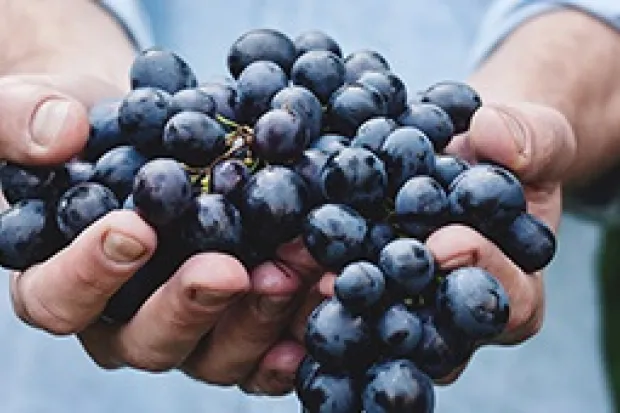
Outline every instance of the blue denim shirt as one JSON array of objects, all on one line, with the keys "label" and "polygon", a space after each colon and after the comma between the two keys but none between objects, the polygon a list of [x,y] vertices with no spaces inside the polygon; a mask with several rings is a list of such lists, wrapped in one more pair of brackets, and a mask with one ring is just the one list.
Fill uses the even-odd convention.
[{"label": "blue denim shirt", "polygon": [[[345,53],[362,48],[376,49],[384,55],[412,92],[440,80],[465,78],[472,66],[490,51],[502,37],[527,18],[562,4],[580,5],[611,22],[619,22],[620,1],[530,1],[444,0],[358,0],[354,1],[278,0],[147,0],[140,4],[132,0],[105,0],[131,30],[141,48],[156,43],[179,52],[194,68],[201,79],[226,74],[225,59],[227,48],[245,30],[257,27],[273,27],[293,36],[304,30],[317,28],[332,34],[340,43]],[[542,332],[524,345],[513,348],[484,348],[473,359],[471,365],[455,385],[438,389],[437,412],[518,413],[612,413],[600,351],[598,301],[593,264],[600,236],[598,227],[567,217],[562,228],[559,253],[546,275],[548,301],[547,320]],[[24,325],[14,317],[10,304],[7,283],[3,283],[0,303],[0,413],[107,413],[111,412],[186,413],[292,413],[300,411],[295,397],[265,398],[243,396],[238,390],[217,388],[193,381],[176,372],[154,375],[128,370],[109,372],[101,370],[92,363],[74,338],[55,338]]]}]

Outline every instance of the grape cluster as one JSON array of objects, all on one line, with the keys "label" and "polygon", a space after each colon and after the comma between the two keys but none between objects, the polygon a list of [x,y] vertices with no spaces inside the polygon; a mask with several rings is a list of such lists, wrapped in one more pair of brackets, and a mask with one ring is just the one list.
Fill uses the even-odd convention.
[{"label": "grape cluster", "polygon": [[305,340],[308,353],[297,372],[296,391],[306,412],[433,412],[434,404],[433,379],[441,378],[468,359],[478,341],[494,338],[503,331],[509,317],[509,298],[498,281],[482,268],[466,267],[447,272],[439,270],[424,242],[431,233],[450,223],[469,225],[496,243],[508,257],[529,274],[546,266],[555,254],[555,238],[547,226],[527,212],[523,188],[511,171],[490,162],[472,164],[443,152],[454,136],[467,131],[471,118],[482,102],[474,89],[460,82],[444,81],[412,95],[381,54],[365,49],[344,56],[336,40],[319,31],[305,32],[293,40],[276,30],[260,29],[246,32],[233,43],[226,59],[231,77],[200,84],[189,65],[174,52],[153,48],[138,54],[130,70],[131,91],[118,99],[97,103],[90,111],[91,132],[82,154],[60,166],[34,167],[5,162],[0,167],[0,183],[11,207],[0,215],[0,265],[19,271],[44,260],[66,246],[93,222],[115,209],[134,209],[157,231],[159,243],[154,255],[110,300],[103,314],[108,322],[126,322],[183,261],[194,254],[215,250],[237,256],[249,269],[273,257],[278,246],[300,236],[309,252],[326,270],[336,273],[333,298],[324,301],[309,317]]}]

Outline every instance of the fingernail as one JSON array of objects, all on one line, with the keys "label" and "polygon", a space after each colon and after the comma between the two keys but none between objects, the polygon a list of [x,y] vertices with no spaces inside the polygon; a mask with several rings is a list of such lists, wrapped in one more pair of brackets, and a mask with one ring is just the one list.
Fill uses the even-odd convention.
[{"label": "fingernail", "polygon": [[273,317],[278,315],[288,309],[292,300],[292,297],[286,296],[264,296],[259,298],[258,303],[258,308],[261,313],[268,317]]},{"label": "fingernail", "polygon": [[51,142],[58,138],[65,126],[66,120],[73,105],[73,102],[62,99],[53,99],[45,102],[39,106],[31,122],[31,135],[34,142],[42,146],[49,146]]},{"label": "fingernail", "polygon": [[489,108],[491,112],[495,114],[502,123],[504,127],[508,129],[509,136],[511,137],[519,153],[524,152],[525,148],[525,138],[526,132],[524,126],[516,119],[514,115],[504,110],[496,108]]},{"label": "fingernail", "polygon": [[105,237],[103,243],[103,252],[109,259],[118,263],[129,263],[139,260],[146,252],[146,248],[138,241],[133,238],[121,233],[115,232],[108,232]]}]

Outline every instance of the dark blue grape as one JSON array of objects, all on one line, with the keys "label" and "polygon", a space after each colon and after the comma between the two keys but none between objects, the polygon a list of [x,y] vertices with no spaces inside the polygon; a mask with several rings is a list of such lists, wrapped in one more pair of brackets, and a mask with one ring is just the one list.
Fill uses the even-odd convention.
[{"label": "dark blue grape", "polygon": [[449,115],[452,121],[454,128],[454,133],[458,134],[468,130],[473,115],[482,104],[481,98],[475,90],[468,85],[460,82],[446,81],[432,85],[424,92],[421,99],[423,103],[429,103],[437,105]]},{"label": "dark blue grape", "polygon": [[90,130],[86,145],[81,155],[82,159],[92,162],[96,161],[103,154],[113,148],[118,146],[127,145],[129,142],[128,136],[121,132],[119,121],[119,110],[122,99],[115,99],[113,100],[105,100],[94,105],[89,112],[89,116]]},{"label": "dark blue grape", "polygon": [[74,186],[80,183],[88,181],[92,179],[94,175],[95,171],[94,165],[92,163],[75,159],[69,161],[64,164],[64,168],[66,169],[68,176],[68,182],[69,186]]},{"label": "dark blue grape", "polygon": [[329,51],[323,50],[315,50],[302,54],[295,62],[291,71],[291,79],[294,84],[305,87],[313,93],[323,103],[327,103],[331,95],[344,84],[345,72],[345,67],[341,58],[337,55]]},{"label": "dark blue grape", "polygon": [[310,30],[302,33],[294,39],[294,43],[297,57],[298,57],[307,52],[313,50],[326,50],[331,52],[342,58],[342,52],[338,43],[331,37],[325,33],[317,30]]},{"label": "dark blue grape", "polygon": [[342,134],[348,136],[353,136],[361,125],[370,118],[386,115],[387,111],[386,103],[382,96],[374,89],[369,88],[359,84],[342,86],[331,95],[327,108],[327,115],[329,126],[333,132]]},{"label": "dark blue grape", "polygon": [[72,187],[65,192],[58,201],[56,217],[58,227],[67,240],[72,240],[88,226],[111,211],[120,208],[119,201],[111,190],[101,184],[93,182],[85,182]]},{"label": "dark blue grape", "polygon": [[438,229],[446,223],[448,218],[448,203],[446,194],[441,185],[432,178],[427,176],[419,176],[409,179],[399,190],[395,199],[395,211],[396,221],[399,227],[406,235],[420,240],[424,240],[433,232]]},{"label": "dark blue grape", "polygon": [[326,134],[321,136],[314,141],[310,143],[310,148],[318,150],[328,155],[333,155],[345,148],[350,146],[351,139],[342,135],[332,134]]},{"label": "dark blue grape", "polygon": [[255,173],[244,187],[240,208],[249,240],[266,248],[273,248],[282,243],[290,240],[299,234],[303,219],[308,209],[309,201],[307,188],[301,177],[286,167],[272,165],[266,167]]},{"label": "dark blue grape", "polygon": [[188,251],[192,253],[209,252],[220,252],[234,254],[240,250],[242,238],[242,218],[236,207],[221,194],[210,194],[202,193],[195,199],[196,207],[191,209],[178,224],[178,228],[182,241],[186,243]]},{"label": "dark blue grape", "polygon": [[497,279],[483,269],[476,267],[463,267],[450,272],[441,283],[437,292],[436,301],[438,317],[447,325],[461,332],[473,340],[491,339],[497,336],[504,330],[509,318],[510,308],[507,294]]},{"label": "dark blue grape", "polygon": [[189,177],[182,165],[173,159],[161,158],[149,161],[140,168],[135,177],[132,194],[136,208],[146,221],[156,227],[162,227],[174,221],[193,205],[191,185]]},{"label": "dark blue grape", "polygon": [[435,380],[444,378],[462,366],[474,352],[474,342],[456,331],[438,323],[434,315],[432,313],[426,317],[423,317],[422,336],[415,355],[413,359],[418,368]]},{"label": "dark blue grape", "polygon": [[243,189],[251,174],[249,169],[243,161],[236,159],[226,159],[215,164],[210,170],[209,185],[209,192],[221,194],[237,205],[241,202],[241,197]]},{"label": "dark blue grape", "polygon": [[354,313],[363,313],[369,309],[381,299],[385,290],[385,279],[380,269],[370,262],[364,261],[356,261],[344,267],[336,279],[334,287],[335,295],[345,308]]},{"label": "dark blue grape", "polygon": [[163,135],[163,145],[168,155],[181,162],[194,167],[207,166],[226,151],[226,132],[219,123],[212,118],[203,113],[189,112],[181,112],[171,117],[165,127]]},{"label": "dark blue grape", "polygon": [[556,251],[557,245],[556,239],[551,229],[539,219],[528,213],[520,213],[511,224],[504,228],[502,227],[492,228],[486,235],[516,264],[526,273],[533,273],[543,269],[550,263],[554,256]]},{"label": "dark blue grape", "polygon": [[322,365],[332,370],[347,371],[362,371],[369,362],[374,358],[375,354],[371,338],[371,330],[361,316],[357,316],[348,311],[340,302],[333,298],[324,301],[309,315],[305,336],[305,343],[308,353]]},{"label": "dark blue grape", "polygon": [[328,155],[316,149],[307,149],[302,154],[302,155],[293,166],[294,171],[303,178],[308,188],[310,201],[310,206],[318,205],[324,201],[324,197],[322,193],[321,172],[328,159]]},{"label": "dark blue grape", "polygon": [[321,104],[317,97],[311,92],[303,87],[292,85],[279,91],[272,99],[271,104],[271,109],[286,109],[294,111],[303,116],[306,133],[306,142],[311,142],[318,138],[321,133],[323,113]]},{"label": "dark blue grape", "polygon": [[324,204],[310,211],[304,220],[302,236],[305,246],[316,261],[327,269],[339,270],[349,263],[362,259],[364,254],[364,242],[368,229],[366,221],[357,211],[345,205],[335,204]]},{"label": "dark blue grape", "polygon": [[350,83],[355,82],[365,71],[376,71],[380,72],[385,71],[389,71],[390,69],[388,62],[382,55],[375,51],[367,50],[359,50],[348,55],[344,60],[346,71],[345,82]]},{"label": "dark blue grape", "polygon": [[435,396],[432,381],[424,374],[410,360],[394,360],[375,365],[368,373],[368,379],[362,395],[363,407],[365,413],[433,413],[435,404]]},{"label": "dark blue grape", "polygon": [[434,259],[426,246],[416,239],[408,238],[399,238],[386,245],[380,253],[378,263],[386,278],[387,286],[388,290],[397,295],[414,295],[422,291],[433,279],[435,267]]},{"label": "dark blue grape", "polygon": [[422,323],[415,313],[410,311],[401,303],[396,303],[387,309],[378,320],[375,327],[377,336],[383,347],[382,354],[387,357],[399,358],[400,357],[409,358],[413,356],[416,348],[421,339],[422,333]]},{"label": "dark blue grape", "polygon": [[487,228],[494,228],[507,225],[513,221],[518,215],[526,210],[526,202],[523,189],[518,179],[506,169],[493,165],[476,165],[463,172],[453,183],[449,189],[448,200],[452,217],[455,221],[465,223],[485,232]]},{"label": "dark blue grape", "polygon": [[161,148],[162,143],[161,140],[164,127],[169,118],[171,113],[170,109],[171,95],[162,90],[151,88],[142,88],[131,91],[127,94],[120,105],[119,112],[119,124],[122,132],[127,135],[129,143],[148,153],[157,153]]},{"label": "dark blue grape", "polygon": [[373,152],[378,154],[382,145],[385,140],[398,126],[394,120],[384,117],[376,117],[368,120],[361,125],[357,131],[356,135],[351,142],[351,146],[356,147],[363,147]]},{"label": "dark blue grape", "polygon": [[124,199],[132,192],[134,179],[138,171],[148,160],[143,154],[131,146],[120,146],[112,149],[100,157],[94,166],[94,174],[92,180],[100,183],[109,188],[119,200]]},{"label": "dark blue grape", "polygon": [[228,68],[233,77],[238,78],[244,69],[256,61],[269,61],[278,65],[284,72],[288,74],[296,57],[296,52],[295,45],[287,36],[280,32],[270,29],[255,29],[245,33],[236,40],[232,45],[229,51],[227,59]]},{"label": "dark blue grape", "polygon": [[189,111],[202,113],[211,117],[215,116],[216,110],[216,105],[213,97],[204,90],[200,88],[188,89],[180,90],[171,97],[170,106],[170,114],[173,115],[185,111]]},{"label": "dark blue grape", "polygon": [[403,82],[399,77],[392,73],[387,71],[364,71],[356,81],[357,83],[374,88],[382,95],[387,105],[387,113],[390,117],[397,118],[405,111],[407,103],[407,93],[406,88]]},{"label": "dark blue grape", "polygon": [[309,355],[306,354],[299,365],[296,372],[294,382],[295,390],[302,404],[308,387],[312,382],[321,368],[321,365]]},{"label": "dark blue grape", "polygon": [[311,413],[356,413],[360,411],[361,405],[359,386],[355,379],[343,374],[336,374],[319,371],[308,383],[303,392],[300,396],[300,400],[306,412]]},{"label": "dark blue grape", "polygon": [[0,213],[0,265],[6,269],[17,270],[24,270],[29,267],[45,260],[66,245],[64,238],[58,230],[54,214],[42,199],[26,199],[17,202],[11,207]]},{"label": "dark blue grape", "polygon": [[403,126],[415,127],[423,132],[429,139],[433,145],[435,152],[441,152],[446,148],[454,135],[454,126],[450,117],[443,109],[436,105],[428,103],[421,103],[409,105],[406,110],[398,119],[399,124]]},{"label": "dark blue grape", "polygon": [[445,190],[448,190],[453,181],[463,172],[469,168],[471,164],[457,156],[445,155],[438,155],[435,159],[435,168],[432,175],[435,180],[440,183]]},{"label": "dark blue grape", "polygon": [[268,162],[281,163],[291,163],[295,161],[300,157],[308,143],[306,130],[303,117],[297,113],[289,109],[271,109],[260,117],[257,121],[254,127],[254,136],[252,140],[251,147],[254,154],[259,158]]},{"label": "dark blue grape", "polygon": [[160,89],[172,94],[184,89],[196,87],[197,83],[196,76],[186,62],[176,54],[170,51],[152,48],[144,51],[136,57],[130,69],[131,88],[135,89],[148,87]]},{"label": "dark blue grape", "polygon": [[327,200],[333,203],[340,203],[352,206],[363,214],[370,216],[380,216],[383,212],[383,202],[387,191],[388,179],[383,163],[373,152],[363,148],[346,148],[328,159],[321,173],[321,177],[323,194]]},{"label": "dark blue grape", "polygon": [[400,127],[390,134],[384,141],[380,151],[380,156],[384,163],[388,175],[390,192],[395,195],[402,185],[412,177],[422,175],[431,175],[435,167],[435,157],[433,147],[431,143],[424,133],[415,128],[409,127]]},{"label": "dark blue grape", "polygon": [[0,165],[0,184],[5,198],[9,204],[13,204],[21,200],[28,199],[39,199],[55,201],[60,194],[69,187],[69,179],[68,172],[64,167],[42,166],[31,166],[21,165],[11,162],[5,162]]},{"label": "dark blue grape", "polygon": [[203,83],[199,86],[199,90],[211,97],[215,105],[215,112],[220,115],[232,121],[236,120],[236,115],[235,110],[237,95],[236,83],[231,84],[219,82],[206,82],[208,83]]},{"label": "dark blue grape", "polygon": [[236,118],[243,122],[252,124],[263,114],[269,110],[270,104],[273,97],[282,89],[287,86],[288,80],[286,74],[277,64],[267,61],[257,61],[247,66],[239,76],[237,84],[237,98],[235,108]]},{"label": "dark blue grape", "polygon": [[370,261],[376,262],[382,249],[389,243],[397,238],[397,235],[394,229],[390,223],[378,221],[369,223],[369,229],[364,245],[365,255]]}]

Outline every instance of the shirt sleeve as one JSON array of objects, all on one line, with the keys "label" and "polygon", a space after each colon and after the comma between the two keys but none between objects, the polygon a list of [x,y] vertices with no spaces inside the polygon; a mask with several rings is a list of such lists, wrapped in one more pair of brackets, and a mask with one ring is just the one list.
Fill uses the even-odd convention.
[{"label": "shirt sleeve", "polygon": [[97,3],[102,7],[116,19],[123,28],[137,50],[141,50],[154,46],[154,39],[149,20],[140,0],[101,0]]},{"label": "shirt sleeve", "polygon": [[479,30],[478,39],[471,53],[470,67],[472,70],[486,59],[501,42],[514,30],[527,20],[547,12],[564,8],[573,8],[587,13],[620,30],[620,0],[499,0],[494,2],[488,11]]}]

